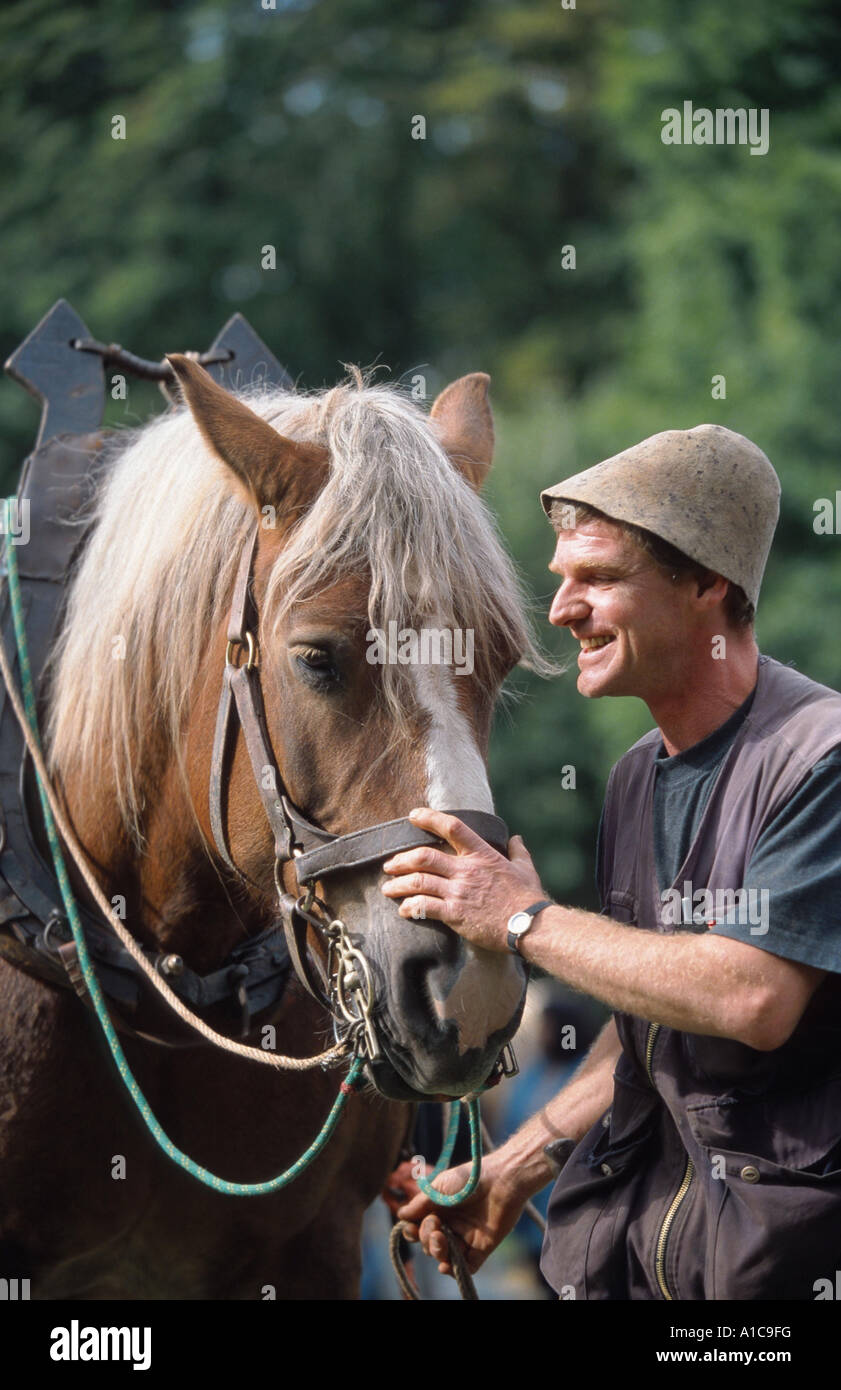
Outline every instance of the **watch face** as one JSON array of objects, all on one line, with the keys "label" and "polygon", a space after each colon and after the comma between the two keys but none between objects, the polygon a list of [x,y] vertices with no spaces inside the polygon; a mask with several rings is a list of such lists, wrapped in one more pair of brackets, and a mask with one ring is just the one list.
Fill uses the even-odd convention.
[{"label": "watch face", "polygon": [[509,920],[508,929],[512,934],[522,934],[531,923],[533,919],[529,912],[522,911],[513,915]]}]

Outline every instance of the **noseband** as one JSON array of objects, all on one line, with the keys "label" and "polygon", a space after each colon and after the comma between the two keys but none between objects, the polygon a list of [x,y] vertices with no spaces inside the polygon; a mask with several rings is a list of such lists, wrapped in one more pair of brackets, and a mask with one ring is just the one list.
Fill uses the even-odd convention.
[{"label": "noseband", "polygon": [[[210,821],[216,847],[229,869],[241,879],[246,877],[231,858],[225,831],[225,805],[229,764],[234,742],[234,711],[241,727],[259,795],[274,839],[274,877],[290,955],[296,974],[306,990],[332,1013],[337,1036],[353,1033],[356,1045],[372,1060],[380,1054],[372,1021],[374,999],[370,968],[362,952],[351,941],[343,923],[330,915],[325,903],[315,895],[316,883],[334,875],[378,864],[395,853],[421,846],[441,846],[441,839],[401,817],[336,836],[309,821],[287,796],[271,746],[259,678],[258,615],[252,592],[253,567],[260,525],[256,522],[243,550],[235,584],[227,635],[226,658],[212,753],[209,799]],[[480,810],[450,811],[502,854],[507,854],[508,828],[500,818]],[[327,950],[326,965],[315,968],[307,950],[307,927],[313,926]],[[297,898],[282,889],[281,867],[292,860],[299,885],[307,891]],[[234,660],[237,651],[245,659]]]}]

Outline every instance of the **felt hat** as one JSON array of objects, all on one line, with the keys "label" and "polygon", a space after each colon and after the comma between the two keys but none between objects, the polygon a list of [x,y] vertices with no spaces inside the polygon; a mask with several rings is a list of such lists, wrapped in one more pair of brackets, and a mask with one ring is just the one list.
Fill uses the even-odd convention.
[{"label": "felt hat", "polygon": [[780,483],[768,457],[746,437],[718,425],[702,424],[687,431],[664,431],[541,492],[541,502],[556,529],[575,526],[574,513],[562,504],[586,503],[616,520],[637,525],[663,539],[700,564],[740,586],[755,607],[766,562],[779,514]]}]

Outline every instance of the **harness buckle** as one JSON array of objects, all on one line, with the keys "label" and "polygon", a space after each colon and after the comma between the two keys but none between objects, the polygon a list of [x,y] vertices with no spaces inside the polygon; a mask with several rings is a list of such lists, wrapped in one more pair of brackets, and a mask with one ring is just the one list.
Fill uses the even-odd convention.
[{"label": "harness buckle", "polygon": [[247,964],[239,964],[232,967],[228,974],[228,979],[231,984],[234,997],[241,1010],[241,1037],[247,1037],[251,1027],[251,1014],[245,979],[250,972]]},{"label": "harness buckle", "polygon": [[503,1080],[518,1075],[520,1070],[513,1047],[510,1043],[506,1043],[501,1050],[493,1069],[484,1089],[490,1088]]}]

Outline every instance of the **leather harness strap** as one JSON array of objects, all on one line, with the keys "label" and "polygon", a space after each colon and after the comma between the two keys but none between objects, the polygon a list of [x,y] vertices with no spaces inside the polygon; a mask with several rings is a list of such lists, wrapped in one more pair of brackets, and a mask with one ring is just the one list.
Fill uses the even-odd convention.
[{"label": "leather harness strap", "polygon": [[329,995],[329,982],[326,969],[318,956],[311,954],[308,948],[308,920],[297,908],[297,904],[292,901],[284,918],[284,929],[287,949],[292,966],[299,981],[312,998],[332,1013]]},{"label": "leather harness strap", "polygon": [[258,532],[256,525],[252,530],[244,548],[236,578],[228,627],[228,643],[221,695],[218,708],[211,762],[209,808],[212,832],[216,846],[228,867],[234,872],[238,872],[229,854],[225,829],[225,798],[227,783],[226,775],[230,750],[231,710],[233,695],[230,680],[236,669],[229,659],[231,645],[245,645],[245,615]]},{"label": "leather harness strap", "polygon": [[61,960],[68,978],[76,993],[83,1001],[87,1002],[88,992],[79,960],[75,942],[71,941],[58,946],[57,953]]},{"label": "leather harness strap", "polygon": [[226,786],[226,772],[229,760],[231,723],[230,716],[232,697],[230,679],[233,669],[226,663],[223,675],[223,685],[218,708],[211,762],[209,805],[211,827],[216,847],[229,869],[237,874],[237,869],[230,857],[225,830],[225,810],[224,801]]}]

